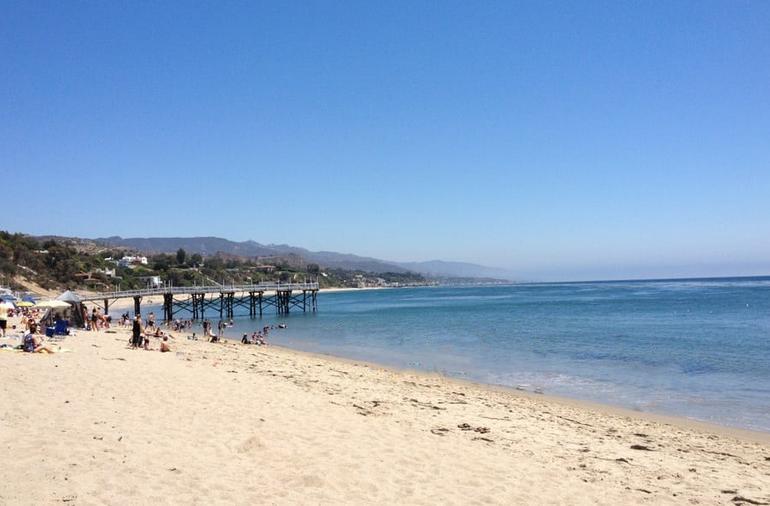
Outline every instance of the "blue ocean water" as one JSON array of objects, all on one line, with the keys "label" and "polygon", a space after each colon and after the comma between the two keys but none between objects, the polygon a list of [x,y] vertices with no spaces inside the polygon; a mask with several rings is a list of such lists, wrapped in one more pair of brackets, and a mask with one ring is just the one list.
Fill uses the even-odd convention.
[{"label": "blue ocean water", "polygon": [[770,431],[770,277],[721,279],[537,284],[485,287],[437,287],[330,293],[319,294],[319,311],[314,314],[293,313],[287,317],[269,316],[260,320],[237,318],[234,327],[227,330],[232,339],[267,324],[286,323],[288,328],[271,332],[270,341],[294,348],[403,367],[442,372],[450,376],[617,405],[638,410],[683,416],[737,427]]}]

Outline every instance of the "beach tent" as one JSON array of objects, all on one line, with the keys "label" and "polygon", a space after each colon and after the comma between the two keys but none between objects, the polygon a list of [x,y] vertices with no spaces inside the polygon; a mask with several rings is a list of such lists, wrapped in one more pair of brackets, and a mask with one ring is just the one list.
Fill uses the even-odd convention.
[{"label": "beach tent", "polygon": [[85,323],[83,315],[84,314],[82,302],[82,298],[72,291],[68,289],[57,297],[58,301],[66,302],[70,307],[70,321],[74,326],[81,327],[85,327]]},{"label": "beach tent", "polygon": [[56,299],[62,301],[70,303],[82,303],[82,298],[74,292],[69,289],[58,296]]}]

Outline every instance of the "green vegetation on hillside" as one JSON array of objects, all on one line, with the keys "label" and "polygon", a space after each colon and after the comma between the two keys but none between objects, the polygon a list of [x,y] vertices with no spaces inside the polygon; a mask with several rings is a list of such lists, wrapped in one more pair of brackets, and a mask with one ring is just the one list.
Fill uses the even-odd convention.
[{"label": "green vegetation on hillside", "polygon": [[119,260],[127,256],[138,256],[138,252],[116,248],[97,246],[93,242],[70,239],[51,239],[39,240],[30,236],[0,231],[0,284],[23,290],[25,280],[33,282],[47,289],[72,289],[85,288],[98,291],[143,288],[155,282],[177,286],[224,284],[241,284],[278,281],[291,282],[318,281],[321,287],[395,286],[427,283],[418,273],[371,273],[338,269],[326,270],[314,263],[307,263],[296,254],[279,257],[247,258],[221,254],[204,257],[199,254],[189,254],[181,248],[174,254],[159,254],[148,256],[145,264],[139,261],[119,264]]}]

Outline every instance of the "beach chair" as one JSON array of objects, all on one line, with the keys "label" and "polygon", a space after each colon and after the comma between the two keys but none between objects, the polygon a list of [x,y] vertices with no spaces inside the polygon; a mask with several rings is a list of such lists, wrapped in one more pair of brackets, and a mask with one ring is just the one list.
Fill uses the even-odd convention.
[{"label": "beach chair", "polygon": [[[69,334],[68,327],[68,320],[57,320],[53,328],[53,332],[51,336],[47,336],[51,339],[56,340],[60,340],[65,338]],[[48,335],[48,332],[45,333]]]},{"label": "beach chair", "polygon": [[68,335],[68,321],[66,320],[60,320],[55,323],[55,335]]}]

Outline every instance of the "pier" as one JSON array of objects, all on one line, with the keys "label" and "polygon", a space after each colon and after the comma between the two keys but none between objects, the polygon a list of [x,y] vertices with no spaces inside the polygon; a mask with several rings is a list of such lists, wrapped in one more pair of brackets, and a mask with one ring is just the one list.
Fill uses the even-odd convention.
[{"label": "pier", "polygon": [[180,311],[189,311],[192,315],[192,319],[204,319],[207,310],[223,318],[232,318],[236,307],[246,308],[251,318],[262,317],[265,310],[273,307],[278,315],[288,315],[292,309],[316,312],[319,286],[317,282],[307,283],[263,283],[244,285],[225,285],[149,288],[145,289],[107,292],[82,297],[82,302],[93,302],[102,307],[106,314],[109,310],[109,306],[118,299],[132,298],[134,302],[134,314],[140,314],[142,299],[148,297],[158,297],[162,300],[163,320],[167,322],[174,319],[174,315]]}]

